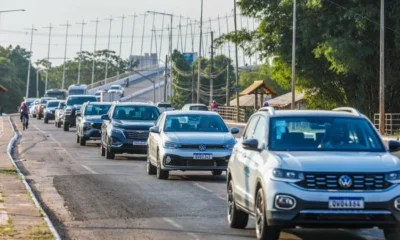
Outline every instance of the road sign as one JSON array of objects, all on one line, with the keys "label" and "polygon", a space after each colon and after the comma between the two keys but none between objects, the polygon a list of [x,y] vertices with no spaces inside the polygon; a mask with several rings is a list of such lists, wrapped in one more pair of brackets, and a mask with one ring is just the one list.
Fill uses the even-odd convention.
[{"label": "road sign", "polygon": [[194,61],[197,59],[197,53],[182,53],[182,54],[187,61],[190,66],[193,66]]}]

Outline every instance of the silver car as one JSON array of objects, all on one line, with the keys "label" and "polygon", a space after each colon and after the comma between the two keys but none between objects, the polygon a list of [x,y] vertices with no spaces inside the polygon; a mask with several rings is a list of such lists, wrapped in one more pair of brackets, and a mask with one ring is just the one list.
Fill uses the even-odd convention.
[{"label": "silver car", "polygon": [[169,176],[169,171],[179,170],[188,171],[211,171],[213,175],[220,175],[227,169],[227,165],[236,141],[232,134],[237,134],[240,130],[233,127],[230,131],[222,119],[217,113],[201,111],[169,111],[163,113],[159,118],[154,127],[150,128],[150,134],[148,141],[147,170],[148,174],[157,174],[157,178],[166,180]]}]

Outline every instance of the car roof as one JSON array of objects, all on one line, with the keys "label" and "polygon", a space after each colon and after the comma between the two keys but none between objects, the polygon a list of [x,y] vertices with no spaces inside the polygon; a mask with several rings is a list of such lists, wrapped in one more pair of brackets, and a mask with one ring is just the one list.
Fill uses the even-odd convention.
[{"label": "car roof", "polygon": [[184,106],[205,106],[207,105],[203,104],[198,103],[200,104],[195,103],[193,104],[187,104]]},{"label": "car roof", "polygon": [[60,102],[60,100],[50,100],[46,103],[59,102]]},{"label": "car roof", "polygon": [[170,116],[179,115],[211,115],[209,116],[215,115],[219,116],[219,114],[215,112],[211,111],[169,111],[164,113],[167,115],[172,115]]},{"label": "car roof", "polygon": [[152,104],[140,102],[115,102],[114,104],[117,106],[151,106],[156,107]]},{"label": "car roof", "polygon": [[69,95],[68,98],[71,97],[96,97],[93,95]]},{"label": "car roof", "polygon": [[116,86],[120,87],[122,86],[115,84],[117,85],[111,85],[111,87],[115,87]]},{"label": "car roof", "polygon": [[112,103],[110,102],[87,102],[84,104],[98,105],[112,105]]},{"label": "car roof", "polygon": [[360,115],[356,115],[352,113],[346,112],[333,111],[323,110],[276,110],[273,115],[271,115],[267,112],[259,112],[257,113],[262,113],[263,115],[267,115],[271,117],[271,118],[280,117],[337,117],[358,118],[362,117]]}]

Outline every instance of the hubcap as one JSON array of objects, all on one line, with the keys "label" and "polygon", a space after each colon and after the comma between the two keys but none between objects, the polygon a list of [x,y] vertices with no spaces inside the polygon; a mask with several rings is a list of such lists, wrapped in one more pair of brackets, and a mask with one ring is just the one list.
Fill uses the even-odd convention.
[{"label": "hubcap", "polygon": [[260,236],[263,231],[264,223],[264,204],[262,194],[258,194],[257,198],[256,213],[256,228],[257,236]]},{"label": "hubcap", "polygon": [[232,185],[230,181],[228,189],[228,216],[230,221],[232,220],[232,216],[234,205],[232,189]]}]

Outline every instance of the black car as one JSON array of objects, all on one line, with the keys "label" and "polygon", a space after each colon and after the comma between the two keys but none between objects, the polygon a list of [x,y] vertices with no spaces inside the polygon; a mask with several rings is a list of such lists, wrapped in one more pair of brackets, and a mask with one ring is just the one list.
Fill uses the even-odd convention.
[{"label": "black car", "polygon": [[77,142],[82,146],[86,145],[86,140],[101,140],[101,126],[103,121],[101,118],[102,115],[107,114],[111,106],[111,103],[101,102],[89,102],[82,105],[81,109],[81,113],[76,113],[76,124]]},{"label": "black car", "polygon": [[56,107],[57,109],[60,102],[60,100],[49,100],[46,104],[43,115],[44,119],[44,123],[46,124],[50,121],[48,120],[55,120],[55,115]]},{"label": "black car", "polygon": [[158,108],[154,105],[143,103],[121,103],[115,102],[111,107],[107,115],[102,115],[103,122],[101,130],[101,155],[106,157],[108,159],[114,159],[116,154],[130,153],[131,154],[147,154],[147,142],[149,134],[149,129],[154,125],[160,114]]},{"label": "black car", "polygon": [[82,105],[87,102],[97,102],[96,96],[92,95],[72,95],[67,98],[66,103],[66,107],[63,113],[62,120],[63,127],[64,131],[69,131],[70,126],[71,127],[75,127],[76,125],[76,114],[79,113]]}]

